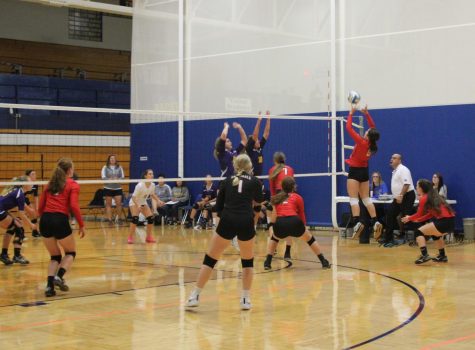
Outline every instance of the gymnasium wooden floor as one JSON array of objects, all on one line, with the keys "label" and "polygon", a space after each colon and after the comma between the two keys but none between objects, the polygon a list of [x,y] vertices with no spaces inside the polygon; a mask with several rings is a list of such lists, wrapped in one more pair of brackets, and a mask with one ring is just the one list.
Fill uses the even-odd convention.
[{"label": "gymnasium wooden floor", "polygon": [[[7,349],[315,349],[338,349],[349,348],[376,349],[475,349],[475,255],[473,243],[454,245],[448,248],[449,264],[440,265],[430,262],[421,266],[413,265],[419,249],[406,245],[395,248],[379,248],[376,244],[364,245],[327,233],[315,233],[326,255],[334,265],[331,270],[323,270],[304,243],[298,242],[293,251],[294,262],[291,268],[281,259],[274,259],[272,271],[264,271],[262,266],[265,253],[266,233],[260,230],[256,246],[255,277],[252,293],[253,310],[245,312],[239,310],[240,261],[236,252],[230,247],[217,267],[217,272],[202,293],[200,308],[186,312],[182,306],[191,289],[207,246],[211,231],[184,230],[180,227],[155,227],[158,244],[126,244],[127,227],[106,227],[99,223],[88,222],[87,237],[79,242],[77,259],[72,271],[65,275],[71,290],[46,300],[43,294],[48,256],[39,239],[30,238],[25,244],[24,254],[32,263],[28,266],[0,266],[0,349]],[[430,244],[429,249],[433,254],[435,248]],[[283,245],[277,256],[282,256]]]}]

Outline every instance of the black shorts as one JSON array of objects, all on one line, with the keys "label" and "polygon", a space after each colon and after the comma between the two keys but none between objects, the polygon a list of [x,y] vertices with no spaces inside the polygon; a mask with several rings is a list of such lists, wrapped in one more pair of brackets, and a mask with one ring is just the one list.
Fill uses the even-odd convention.
[{"label": "black shorts", "polygon": [[450,217],[452,218],[447,218],[435,219],[433,222],[437,230],[441,233],[447,233],[454,232],[455,226],[455,217]]},{"label": "black shorts", "polygon": [[235,214],[223,211],[220,216],[220,220],[216,231],[218,235],[225,239],[230,240],[237,236],[238,239],[242,241],[247,241],[252,239],[255,235],[254,221],[253,214],[248,215],[246,214]]},{"label": "black shorts", "polygon": [[65,238],[71,234],[72,232],[69,222],[69,217],[62,213],[54,213],[46,212],[41,216],[40,225],[39,225],[41,235],[46,238],[51,238],[53,237],[59,240]]},{"label": "black shorts", "polygon": [[349,167],[348,179],[352,179],[357,181],[360,182],[364,182],[369,181],[369,171],[368,167]]},{"label": "black shorts", "polygon": [[104,188],[103,191],[104,196],[107,197],[123,196],[123,190],[121,189],[110,189]]},{"label": "black shorts", "polygon": [[274,236],[280,239],[285,238],[289,236],[296,237],[301,237],[305,233],[306,229],[304,224],[301,219],[297,216],[288,216],[286,217],[278,217],[276,221],[273,226]]}]

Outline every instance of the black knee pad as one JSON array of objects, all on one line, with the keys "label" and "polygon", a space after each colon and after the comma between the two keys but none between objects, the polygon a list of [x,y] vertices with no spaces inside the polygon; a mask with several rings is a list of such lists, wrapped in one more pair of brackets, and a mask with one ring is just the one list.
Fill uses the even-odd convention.
[{"label": "black knee pad", "polygon": [[35,224],[39,221],[37,220],[39,219],[35,218],[30,221],[34,224]]},{"label": "black knee pad", "polygon": [[59,263],[57,264],[61,263],[62,257],[61,255],[53,255],[55,256],[51,256],[51,261],[55,261]]},{"label": "black knee pad", "polygon": [[68,255],[72,256],[74,260],[76,256],[76,252],[74,251],[72,252],[65,252],[65,256]]},{"label": "black knee pad", "polygon": [[148,223],[149,225],[154,223],[154,216],[152,215],[150,217],[149,215],[146,219],[147,221],[147,225]]},{"label": "black knee pad", "polygon": [[254,258],[250,258],[252,259],[241,259],[242,267],[243,268],[253,268],[253,264]]},{"label": "black knee pad", "polygon": [[24,231],[25,230],[21,227],[16,227],[15,225],[14,231],[15,239],[14,237],[13,243],[21,245],[25,236]]},{"label": "black knee pad", "polygon": [[15,222],[14,219],[8,227],[6,231],[7,234],[13,235],[15,234],[16,224],[15,226]]},{"label": "black knee pad", "polygon": [[314,237],[312,235],[312,238],[306,243],[310,246],[316,241]]},{"label": "black knee pad", "polygon": [[217,262],[217,261],[218,260],[214,259],[206,254],[205,255],[203,262],[203,265],[205,265],[213,269]]},{"label": "black knee pad", "polygon": [[257,205],[253,207],[253,209],[255,213],[259,213],[261,210],[261,205]]},{"label": "black knee pad", "polygon": [[424,236],[424,234],[418,229],[416,229],[415,232],[415,236],[416,238],[420,236]]},{"label": "black knee pad", "polygon": [[433,241],[437,241],[438,240],[442,237],[440,236],[435,236],[433,235],[431,236]]},{"label": "black knee pad", "polygon": [[139,221],[139,216],[133,216],[132,218],[132,222],[134,225],[138,225]]},{"label": "black knee pad", "polygon": [[280,240],[275,237],[273,236],[272,235],[271,240],[277,242],[278,244],[279,241]]},{"label": "black knee pad", "polygon": [[198,203],[194,203],[193,208],[194,209],[198,210],[199,208],[199,207]]},{"label": "black knee pad", "polygon": [[269,203],[268,202],[265,206],[268,211],[272,211],[273,209],[272,205]]}]

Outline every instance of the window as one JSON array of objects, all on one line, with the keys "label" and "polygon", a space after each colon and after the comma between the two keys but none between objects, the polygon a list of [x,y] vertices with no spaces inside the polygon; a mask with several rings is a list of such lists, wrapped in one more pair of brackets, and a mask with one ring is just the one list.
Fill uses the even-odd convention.
[{"label": "window", "polygon": [[69,39],[76,39],[92,41],[102,41],[102,13],[99,12],[74,9],[69,8]]}]

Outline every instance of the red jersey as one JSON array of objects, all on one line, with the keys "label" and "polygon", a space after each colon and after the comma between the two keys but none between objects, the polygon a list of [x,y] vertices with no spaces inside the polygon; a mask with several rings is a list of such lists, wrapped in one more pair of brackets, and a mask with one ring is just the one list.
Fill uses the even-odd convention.
[{"label": "red jersey", "polygon": [[304,209],[304,203],[303,199],[299,194],[295,193],[290,193],[288,198],[283,202],[275,206],[276,209],[277,217],[300,216],[299,217],[306,226],[306,219]]},{"label": "red jersey", "polygon": [[440,205],[440,213],[438,213],[433,209],[426,212],[425,211],[424,207],[427,201],[427,195],[423,195],[420,199],[418,209],[415,215],[410,215],[409,220],[413,222],[423,222],[428,220],[431,218],[441,219],[442,218],[450,218],[456,216],[443,204]]},{"label": "red jersey", "polygon": [[39,215],[41,216],[44,212],[55,213],[61,213],[69,216],[71,211],[72,211],[80,227],[84,227],[84,223],[82,219],[79,204],[79,193],[80,185],[70,178],[67,178],[65,186],[62,192],[54,194],[50,193],[47,188],[42,192],[39,204]]},{"label": "red jersey", "polygon": [[[352,124],[353,114],[352,116],[351,111],[348,117],[346,125],[346,129],[355,142],[355,145],[352,153],[349,158],[344,161],[351,167],[368,167],[368,161],[371,155],[369,148],[369,141],[361,136],[353,129]],[[370,128],[375,128],[375,124],[372,118],[368,112],[365,115]]]},{"label": "red jersey", "polygon": [[278,191],[282,190],[282,186],[281,184],[283,179],[288,176],[293,177],[294,175],[294,170],[289,166],[285,165],[274,179],[271,179],[270,177],[276,167],[276,165],[274,165],[269,171],[269,179],[271,196],[275,195]]}]

